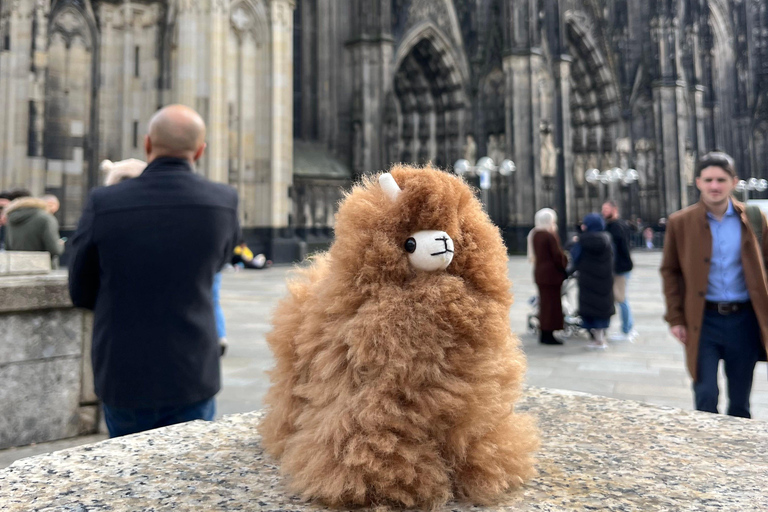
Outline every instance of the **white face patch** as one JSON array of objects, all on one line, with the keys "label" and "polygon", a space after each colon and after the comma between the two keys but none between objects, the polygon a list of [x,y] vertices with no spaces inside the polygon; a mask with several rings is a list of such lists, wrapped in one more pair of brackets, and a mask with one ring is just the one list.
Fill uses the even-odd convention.
[{"label": "white face patch", "polygon": [[408,254],[409,262],[414,268],[425,271],[434,271],[446,269],[453,259],[454,251],[454,245],[453,241],[446,232],[442,231],[425,230],[414,233],[404,242],[404,248]]}]

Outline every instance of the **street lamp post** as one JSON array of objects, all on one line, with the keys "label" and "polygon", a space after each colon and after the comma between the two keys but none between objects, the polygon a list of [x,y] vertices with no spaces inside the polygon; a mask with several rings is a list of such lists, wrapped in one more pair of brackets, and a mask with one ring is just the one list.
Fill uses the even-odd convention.
[{"label": "street lamp post", "polygon": [[468,160],[464,159],[457,160],[454,165],[454,171],[457,175],[462,176],[466,174],[479,177],[479,186],[481,190],[481,199],[486,212],[488,212],[488,196],[492,181],[492,174],[497,172],[502,176],[509,176],[516,171],[516,166],[512,160],[505,159],[497,166],[491,157],[486,156],[479,159],[476,165],[473,166]]},{"label": "street lamp post", "polygon": [[[596,185],[598,184],[607,185],[618,183],[624,186],[628,186],[637,181],[639,177],[638,172],[634,169],[624,169],[616,167],[600,172],[597,168],[589,169],[586,173],[585,178],[588,183]],[[631,190],[630,192],[630,211],[631,209]],[[613,195],[609,193],[609,196]]]},{"label": "street lamp post", "polygon": [[747,203],[749,198],[749,192],[752,191],[762,192],[768,189],[768,180],[764,179],[751,178],[747,181],[741,179],[736,186],[736,190],[743,193],[743,199],[744,203]]}]

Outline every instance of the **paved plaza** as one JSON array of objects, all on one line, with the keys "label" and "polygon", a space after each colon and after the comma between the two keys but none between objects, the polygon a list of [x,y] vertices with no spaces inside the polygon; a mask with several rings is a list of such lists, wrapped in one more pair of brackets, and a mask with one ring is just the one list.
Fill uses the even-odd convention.
[{"label": "paved plaza", "polygon": [[[527,299],[535,294],[530,265],[523,256],[511,256],[508,266],[516,301],[510,312],[511,326],[520,336],[529,361],[527,383],[536,386],[564,389],[687,409],[692,409],[692,397],[681,345],[670,334],[662,318],[664,307],[658,270],[661,257],[660,252],[634,252],[635,267],[628,286],[628,295],[640,336],[632,343],[614,343],[604,352],[586,351],[587,338],[578,337],[567,339],[564,346],[540,346],[536,336],[526,332],[526,317],[530,310]],[[223,388],[218,397],[218,415],[240,413],[260,408],[269,383],[266,372],[272,365],[272,357],[265,341],[265,335],[270,329],[270,315],[278,300],[286,294],[286,279],[293,267],[280,265],[267,270],[232,272],[224,275],[221,297],[228,326],[229,352],[223,360]],[[0,468],[16,459],[105,438],[103,435],[22,448],[0,451]],[[768,421],[768,376],[766,363],[759,363],[756,369],[752,405],[753,418]],[[614,315],[612,329],[617,329],[618,318]],[[725,399],[721,398],[721,411],[725,406]]]}]

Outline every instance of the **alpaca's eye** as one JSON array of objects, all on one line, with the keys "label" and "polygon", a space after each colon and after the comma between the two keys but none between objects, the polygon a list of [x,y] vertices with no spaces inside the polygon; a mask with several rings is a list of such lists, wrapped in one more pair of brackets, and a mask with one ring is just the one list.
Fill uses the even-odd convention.
[{"label": "alpaca's eye", "polygon": [[415,239],[411,237],[406,240],[404,246],[406,252],[410,253],[414,253],[416,249],[417,245],[417,244]]}]

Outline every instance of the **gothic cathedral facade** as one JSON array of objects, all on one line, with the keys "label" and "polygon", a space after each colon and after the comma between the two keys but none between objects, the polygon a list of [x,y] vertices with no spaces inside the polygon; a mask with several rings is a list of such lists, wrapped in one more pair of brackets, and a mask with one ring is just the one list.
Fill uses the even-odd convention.
[{"label": "gothic cathedral facade", "polygon": [[[555,205],[558,183],[564,183],[567,220],[573,223],[609,196],[619,201],[625,215],[654,221],[696,200],[692,164],[704,153],[717,148],[733,154],[741,177],[768,178],[768,4],[763,0],[0,0],[0,189],[23,185],[37,194],[54,193],[62,199],[61,224],[65,230],[75,226],[88,190],[100,184],[98,165],[102,159],[141,158],[147,120],[159,106],[177,102],[195,107],[209,123],[208,153],[198,170],[213,180],[230,183],[240,192],[245,239],[277,260],[295,258],[315,242],[321,244],[332,236],[334,208],[342,188],[362,173],[385,169],[394,162],[432,163],[450,171],[458,158],[513,159],[517,169],[511,176],[495,175],[486,199],[489,212],[513,248],[519,247],[537,209]],[[584,180],[587,170],[636,169],[640,178],[633,184],[592,184]]]},{"label": "gothic cathedral facade", "polygon": [[[296,81],[295,127],[297,138],[317,140],[347,158],[355,173],[384,168],[396,161],[429,162],[450,170],[457,159],[490,156],[497,164],[503,159],[514,160],[517,170],[510,178],[496,174],[486,198],[490,215],[505,233],[509,247],[524,248],[523,238],[539,208],[557,205],[557,185],[563,183],[568,224],[574,223],[609,197],[619,201],[624,216],[653,222],[697,200],[693,174],[696,158],[716,148],[734,155],[740,177],[768,178],[768,1],[757,0],[303,0],[296,8]],[[587,170],[637,169],[636,183],[591,184],[585,178]]]}]

